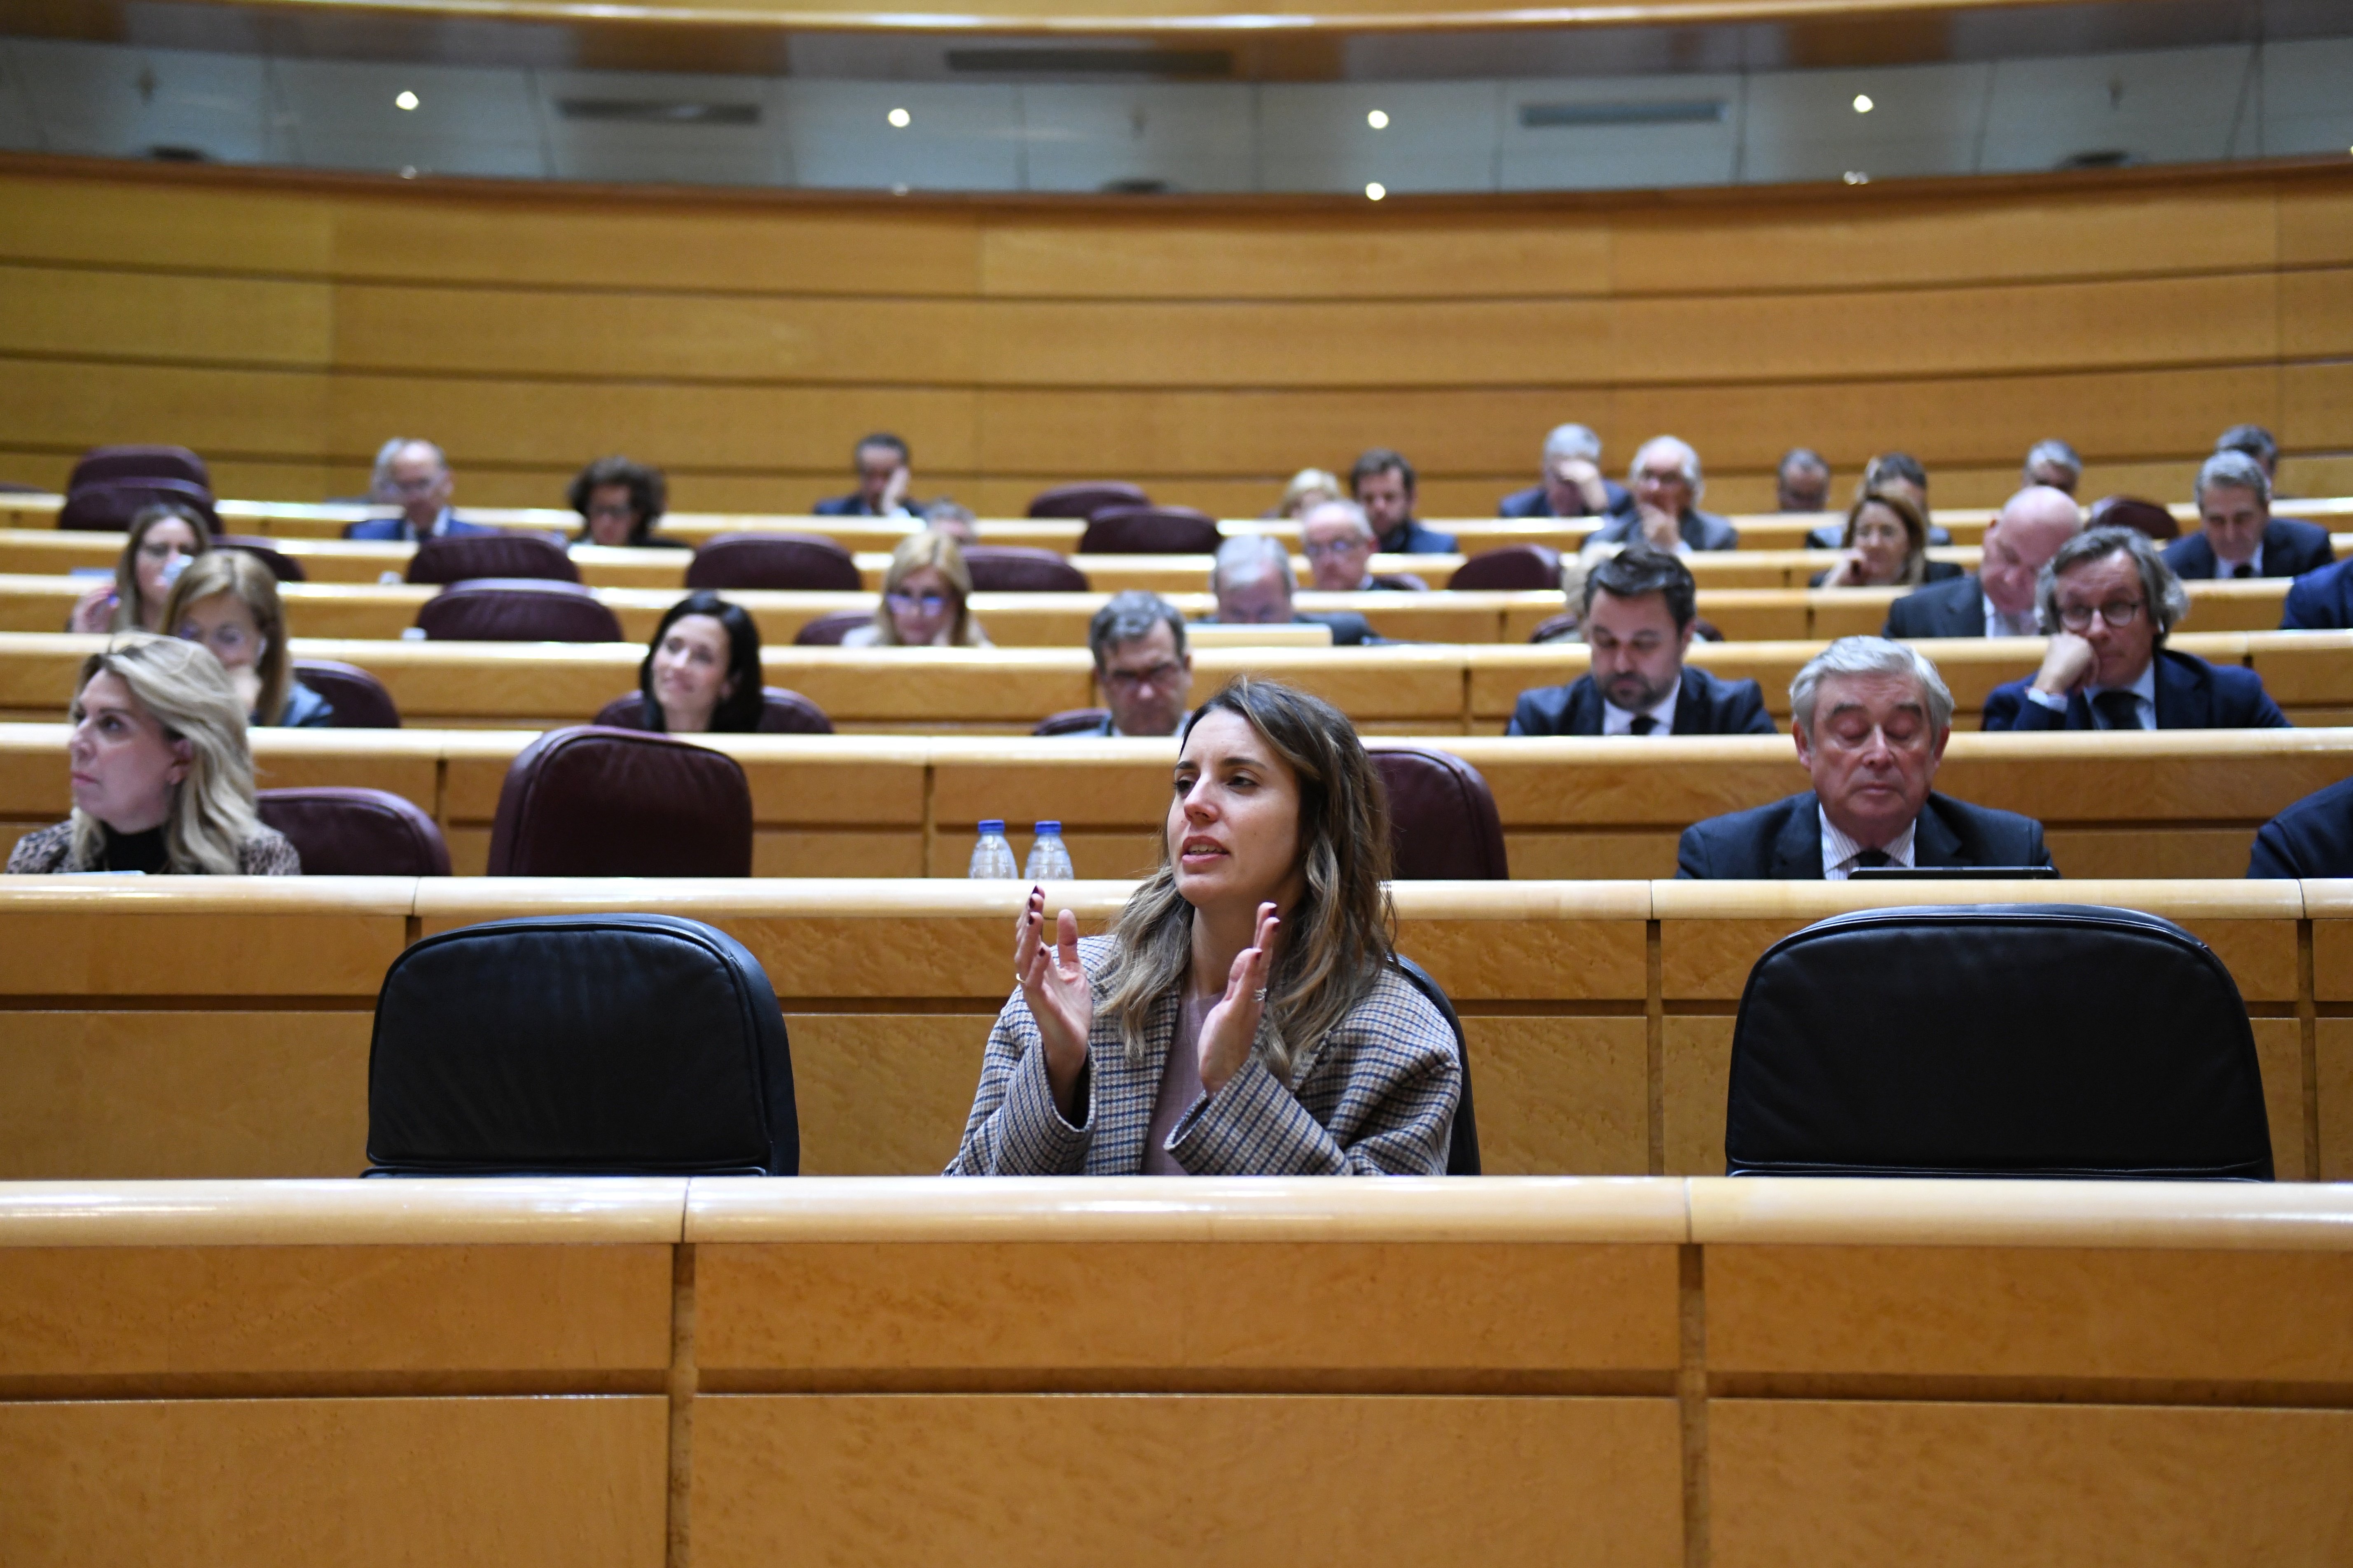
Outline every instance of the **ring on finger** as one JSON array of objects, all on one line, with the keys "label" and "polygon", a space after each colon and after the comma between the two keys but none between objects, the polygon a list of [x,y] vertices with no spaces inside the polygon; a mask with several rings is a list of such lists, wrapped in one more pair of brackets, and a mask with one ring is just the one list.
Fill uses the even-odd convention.
[{"label": "ring on finger", "polygon": [[1253,993],[1253,1001],[1261,1004],[1265,1002],[1268,993],[1267,988],[1261,987]]}]

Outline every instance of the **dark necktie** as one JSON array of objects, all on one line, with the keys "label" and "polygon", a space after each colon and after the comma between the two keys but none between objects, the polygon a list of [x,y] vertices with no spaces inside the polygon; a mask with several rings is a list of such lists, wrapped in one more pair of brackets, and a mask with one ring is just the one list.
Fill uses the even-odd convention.
[{"label": "dark necktie", "polygon": [[2122,689],[2110,689],[2094,694],[2091,701],[2108,730],[2138,730],[2142,728],[2137,699],[2134,693]]},{"label": "dark necktie", "polygon": [[1894,863],[1893,858],[1886,850],[1876,848],[1867,848],[1858,852],[1853,858],[1851,868],[1857,869],[1883,868]]},{"label": "dark necktie", "polygon": [[2231,574],[2235,579],[2248,579],[2254,577],[2254,569],[2251,563],[2242,563],[2232,568]]},{"label": "dark necktie", "polygon": [[1630,719],[1629,728],[1629,733],[1635,736],[1647,736],[1656,730],[1659,721],[1648,714],[1637,714]]}]

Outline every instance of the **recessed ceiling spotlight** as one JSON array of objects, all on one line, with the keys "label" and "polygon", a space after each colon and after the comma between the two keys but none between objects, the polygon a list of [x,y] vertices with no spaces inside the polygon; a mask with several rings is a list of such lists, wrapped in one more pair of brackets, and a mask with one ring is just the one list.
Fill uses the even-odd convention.
[{"label": "recessed ceiling spotlight", "polygon": [[1389,117],[1384,110],[1375,109],[1368,111],[1366,115],[1366,122],[1374,130],[1385,129],[1389,123]]},{"label": "recessed ceiling spotlight", "polygon": [[1385,185],[1377,182],[1370,182],[1365,187],[1365,195],[1370,200],[1377,202],[1383,200],[1388,194]]},{"label": "recessed ceiling spotlight", "polygon": [[1862,185],[1870,183],[1870,176],[1866,172],[1857,171],[1846,171],[1842,176],[1843,182],[1850,185]]},{"label": "recessed ceiling spotlight", "polygon": [[1862,114],[1872,112],[1875,106],[1873,99],[1868,94],[1857,94],[1852,100],[1852,108],[1855,112]]},{"label": "recessed ceiling spotlight", "polygon": [[420,100],[415,91],[404,89],[396,95],[394,100],[397,109],[404,110],[414,110],[418,108]]},{"label": "recessed ceiling spotlight", "polygon": [[902,107],[894,107],[888,111],[887,118],[889,124],[894,128],[902,129],[906,128],[911,124],[912,117],[909,110]]}]

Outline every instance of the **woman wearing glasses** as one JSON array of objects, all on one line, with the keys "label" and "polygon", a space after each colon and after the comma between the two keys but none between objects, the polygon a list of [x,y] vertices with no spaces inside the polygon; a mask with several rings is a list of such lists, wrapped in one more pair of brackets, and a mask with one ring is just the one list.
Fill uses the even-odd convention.
[{"label": "woman wearing glasses", "polygon": [[159,629],[174,579],[190,560],[203,555],[211,546],[208,528],[192,510],[169,503],[145,507],[134,515],[111,582],[90,591],[74,608],[66,629],[79,633]]},{"label": "woman wearing glasses", "polygon": [[907,536],[897,547],[885,575],[881,599],[871,625],[854,628],[843,637],[841,646],[849,647],[987,647],[992,646],[967,608],[973,584],[959,545],[946,533],[929,530]]},{"label": "woman wearing glasses", "polygon": [[226,670],[254,724],[280,727],[326,727],[333,724],[333,710],[326,699],[294,677],[286,636],[284,616],[274,576],[258,557],[237,549],[201,555],[181,573],[164,610],[163,626],[174,637],[207,647]]}]

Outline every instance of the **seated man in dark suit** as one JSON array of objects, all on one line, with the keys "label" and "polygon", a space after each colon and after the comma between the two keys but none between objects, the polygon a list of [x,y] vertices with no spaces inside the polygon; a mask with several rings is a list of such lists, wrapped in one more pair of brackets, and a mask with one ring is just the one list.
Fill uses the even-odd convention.
[{"label": "seated man in dark suit", "polygon": [[2016,814],[1976,806],[1933,793],[1930,786],[1949,738],[1953,700],[1932,662],[1917,650],[1889,639],[1851,637],[1838,639],[1804,667],[1792,683],[1793,732],[1799,762],[1812,776],[1813,789],[1774,804],[1703,821],[1683,832],[1678,851],[1679,879],[1845,880],[1858,868],[1895,865],[1912,868],[2041,867],[2051,864],[2039,822]]},{"label": "seated man in dark suit", "polygon": [[1363,510],[1376,534],[1381,553],[1447,554],[1456,552],[1456,537],[1427,527],[1413,518],[1417,482],[1416,471],[1402,455],[1390,449],[1375,447],[1361,454],[1349,476],[1352,497]]},{"label": "seated man in dark suit", "polygon": [[1631,493],[1603,477],[1599,468],[1603,445],[1596,433],[1580,424],[1563,424],[1547,434],[1541,458],[1542,479],[1538,485],[1505,496],[1497,505],[1500,518],[1524,519],[1619,514],[1631,509]]},{"label": "seated man in dark suit", "polygon": [[1695,584],[1688,568],[1672,554],[1638,544],[1593,563],[1583,582],[1579,624],[1591,653],[1589,672],[1573,683],[1525,691],[1519,698],[1506,734],[1539,736],[1768,734],[1776,732],[1755,679],[1724,680],[1683,661],[1696,629]]},{"label": "seated man in dark suit", "polygon": [[2271,517],[2271,484],[2259,462],[2243,452],[2219,451],[2200,466],[2194,494],[2201,517],[2201,531],[2175,539],[2163,552],[2164,562],[2182,579],[2295,577],[2329,564],[2335,559],[2329,534],[2324,528],[2304,521]]},{"label": "seated man in dark suit", "polygon": [[1987,730],[2189,729],[2283,727],[2288,723],[2253,671],[2233,666],[2217,666],[2164,647],[2165,637],[2188,610],[2189,596],[2146,535],[2128,527],[2102,527],[2070,539],[2044,568],[2040,580],[2040,618],[2051,637],[2038,674],[1995,688],[1986,700],[1982,727]]},{"label": "seated man in dark suit", "polygon": [[1131,590],[1115,595],[1092,618],[1088,634],[1097,690],[1107,710],[1101,725],[1056,733],[1089,737],[1166,737],[1175,735],[1189,707],[1193,668],[1181,613],[1166,600],[1147,591]]},{"label": "seated man in dark suit", "polygon": [[426,539],[495,533],[496,529],[459,520],[449,509],[454,479],[443,451],[433,442],[398,437],[385,443],[377,455],[371,484],[371,500],[377,504],[398,506],[401,517],[369,520],[347,525],[343,535],[350,540],[419,542]]},{"label": "seated man in dark suit", "polygon": [[2257,832],[2247,874],[2250,879],[2353,879],[2353,778],[2322,789],[2290,805]]},{"label": "seated man in dark suit", "polygon": [[1783,513],[1818,513],[1830,510],[1831,470],[1825,458],[1809,447],[1795,447],[1785,454],[1777,468],[1776,510]]},{"label": "seated man in dark suit", "polygon": [[1737,531],[1725,518],[1695,510],[1705,485],[1697,453],[1686,443],[1669,435],[1652,438],[1639,450],[1629,472],[1634,506],[1615,515],[1589,537],[1587,544],[1621,544],[1641,540],[1661,550],[1730,551],[1738,548]]},{"label": "seated man in dark suit", "polygon": [[2353,629],[2353,558],[2307,574],[2295,579],[2286,595],[2280,629]]},{"label": "seated man in dark suit", "polygon": [[853,460],[860,486],[853,494],[822,500],[814,504],[814,516],[867,516],[922,520],[923,513],[907,500],[911,479],[910,450],[904,439],[884,431],[862,438],[854,448]]},{"label": "seated man in dark suit", "polygon": [[1304,614],[1294,610],[1293,600],[1295,583],[1289,553],[1282,541],[1265,534],[1247,534],[1226,539],[1214,557],[1208,585],[1217,601],[1217,612],[1207,624],[1229,625],[1323,624],[1331,626],[1334,646],[1360,646],[1379,642],[1364,616],[1351,612]]},{"label": "seated man in dark suit", "polygon": [[1884,637],[1907,639],[2034,636],[2040,631],[2034,601],[2041,567],[2082,529],[2082,514],[2073,499],[2049,487],[2033,486],[2014,494],[1986,530],[1978,573],[1930,584],[1894,601],[1883,628]]}]

